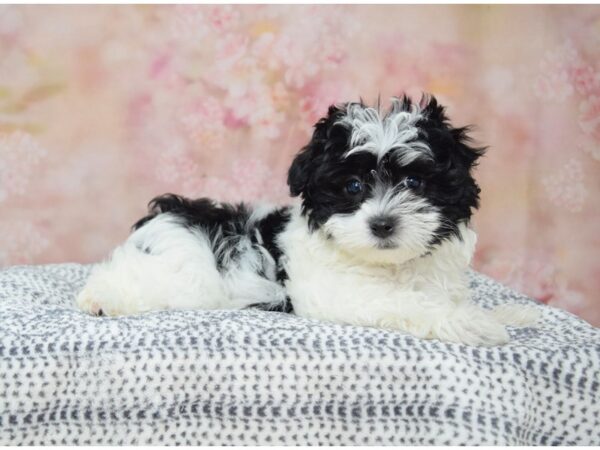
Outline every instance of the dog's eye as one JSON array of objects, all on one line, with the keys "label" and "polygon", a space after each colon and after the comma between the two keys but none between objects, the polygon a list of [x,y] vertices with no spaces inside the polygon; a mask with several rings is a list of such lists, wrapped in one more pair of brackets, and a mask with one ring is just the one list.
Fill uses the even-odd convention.
[{"label": "dog's eye", "polygon": [[423,185],[423,180],[420,178],[416,176],[407,176],[404,181],[405,186],[410,189],[416,190],[420,189]]},{"label": "dog's eye", "polygon": [[349,194],[354,195],[356,195],[362,192],[363,188],[361,181],[356,179],[352,179],[346,183],[346,190]]}]

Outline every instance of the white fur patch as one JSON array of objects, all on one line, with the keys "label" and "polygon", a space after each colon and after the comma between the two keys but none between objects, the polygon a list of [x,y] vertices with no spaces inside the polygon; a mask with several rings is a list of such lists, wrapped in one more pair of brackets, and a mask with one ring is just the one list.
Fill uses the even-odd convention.
[{"label": "white fur patch", "polygon": [[433,159],[431,148],[424,142],[418,139],[419,129],[416,124],[424,117],[420,107],[416,104],[412,105],[410,111],[403,111],[399,99],[393,99],[391,111],[383,118],[377,109],[356,104],[350,104],[347,109],[345,117],[338,122],[351,129],[350,148],[346,156],[363,151],[373,153],[380,161],[389,151],[394,151],[400,165],[406,165],[419,158]]},{"label": "white fur patch", "polygon": [[[359,209],[351,214],[336,214],[329,218],[323,226],[323,231],[335,241],[338,246],[351,252],[359,251],[363,258],[376,262],[399,264],[426,253],[430,242],[433,235],[440,225],[440,214],[424,199],[415,195],[409,190],[398,191],[383,184],[377,184],[375,189],[373,198],[366,200]],[[384,249],[377,249],[382,240],[375,237],[369,227],[370,220],[379,216],[390,216],[396,219],[397,227],[397,232],[386,241],[394,248]]]}]

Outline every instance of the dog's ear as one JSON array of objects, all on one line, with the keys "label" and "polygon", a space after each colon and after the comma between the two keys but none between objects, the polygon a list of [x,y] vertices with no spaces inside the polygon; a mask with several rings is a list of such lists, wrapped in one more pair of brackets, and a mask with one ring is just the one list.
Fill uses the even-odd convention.
[{"label": "dog's ear", "polygon": [[466,127],[454,128],[450,130],[455,143],[455,156],[461,159],[462,162],[469,170],[476,166],[480,157],[484,155],[486,151],[486,147],[477,147],[473,145],[473,141],[469,135],[472,127],[468,126],[464,126]]},{"label": "dog's ear", "polygon": [[309,181],[311,160],[314,152],[313,146],[310,144],[305,147],[296,155],[288,172],[287,182],[289,187],[291,196],[295,197],[301,194],[304,190]]},{"label": "dog's ear", "polygon": [[473,209],[478,208],[480,189],[472,173],[480,157],[484,155],[486,148],[474,146],[469,134],[471,127],[453,127],[445,113],[445,108],[432,96],[425,96],[421,101],[422,115],[426,118],[423,124],[429,142],[436,154],[436,172],[443,174],[445,202],[453,204],[452,209],[456,211],[456,216],[469,219]]},{"label": "dog's ear", "polygon": [[313,167],[318,161],[325,151],[327,144],[332,138],[331,133],[337,123],[346,111],[345,105],[333,105],[329,107],[328,114],[322,118],[315,124],[313,134],[309,143],[296,155],[288,172],[288,177],[287,182],[290,189],[290,194],[295,197],[304,192],[309,182]]},{"label": "dog's ear", "polygon": [[[459,204],[463,204],[465,207],[477,209],[479,206],[479,195],[481,190],[472,173],[473,168],[477,166],[478,160],[485,152],[485,147],[477,147],[472,144],[472,140],[468,133],[471,127],[463,127],[459,128],[453,128],[449,131],[453,137],[454,143],[454,150],[451,154],[452,166],[455,174],[463,174],[462,194],[460,198]],[[456,180],[461,179],[457,175]]]},{"label": "dog's ear", "polygon": [[435,129],[434,134],[438,134],[442,146],[448,148],[449,152],[448,164],[451,166],[457,166],[469,170],[476,166],[478,159],[485,154],[485,147],[476,147],[472,145],[472,140],[469,135],[472,127],[466,126],[467,127],[454,128],[450,123],[446,115],[444,106],[440,105],[434,96],[424,95],[420,102],[423,109],[423,114],[429,123],[433,124]]}]

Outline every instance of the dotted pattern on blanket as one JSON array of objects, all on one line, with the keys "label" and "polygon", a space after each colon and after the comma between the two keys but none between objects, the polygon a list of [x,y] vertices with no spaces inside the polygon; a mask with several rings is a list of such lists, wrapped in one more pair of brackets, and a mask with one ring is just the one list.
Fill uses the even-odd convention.
[{"label": "dotted pattern on blanket", "polygon": [[[420,340],[403,333],[322,323],[284,314],[259,311],[165,311],[124,318],[94,318],[76,310],[73,299],[89,272],[89,267],[69,264],[34,267],[14,267],[0,272],[0,444],[179,444],[192,445],[237,444],[456,444],[600,444],[600,331],[565,311],[539,305],[544,317],[539,329],[511,329],[512,342],[506,346],[487,348]],[[524,303],[532,301],[474,272],[470,275],[475,300],[487,306],[504,303]]]}]

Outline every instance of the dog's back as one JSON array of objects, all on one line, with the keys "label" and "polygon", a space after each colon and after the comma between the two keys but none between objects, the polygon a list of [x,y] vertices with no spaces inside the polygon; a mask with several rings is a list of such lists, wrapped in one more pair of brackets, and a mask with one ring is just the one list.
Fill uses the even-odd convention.
[{"label": "dog's back", "polygon": [[250,306],[261,306],[269,309],[288,310],[288,303],[281,282],[286,276],[279,268],[281,252],[274,239],[289,219],[289,208],[262,206],[252,208],[242,203],[235,205],[216,202],[207,198],[193,200],[167,193],[151,201],[148,215],[136,222],[127,241],[116,249],[109,259],[95,267],[86,286],[77,299],[83,309],[96,314],[117,315],[169,308],[238,309]]}]

